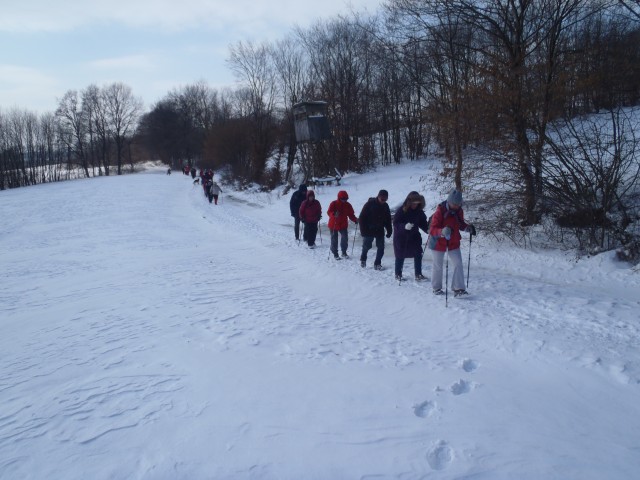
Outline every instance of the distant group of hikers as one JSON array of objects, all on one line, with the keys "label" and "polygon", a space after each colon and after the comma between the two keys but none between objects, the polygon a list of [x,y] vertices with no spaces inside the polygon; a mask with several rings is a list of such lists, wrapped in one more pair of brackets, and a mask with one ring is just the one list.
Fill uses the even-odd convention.
[{"label": "distant group of hikers", "polygon": [[190,175],[194,180],[194,184],[200,183],[204,191],[204,195],[208,199],[209,203],[213,203],[217,206],[220,194],[222,190],[218,184],[213,180],[214,174],[213,169],[201,169],[198,178],[196,178],[197,170],[193,167],[189,165],[185,165],[182,170],[184,175]]},{"label": "distant group of hikers", "polygon": [[[360,258],[361,267],[366,267],[368,253],[375,243],[377,250],[373,266],[374,270],[381,270],[386,238],[393,236],[393,244],[395,259],[395,278],[399,281],[403,280],[402,272],[405,258],[413,258],[415,279],[419,281],[427,279],[422,273],[423,244],[420,229],[428,235],[426,245],[432,252],[433,261],[431,283],[434,295],[443,294],[443,265],[446,252],[453,265],[453,272],[451,286],[456,296],[467,295],[460,247],[462,231],[475,235],[476,231],[474,226],[465,222],[462,206],[462,193],[454,188],[445,200],[438,205],[430,219],[424,214],[425,198],[416,191],[411,191],[392,217],[388,203],[388,192],[383,189],[374,197],[369,198],[362,208],[360,216],[356,217],[347,192],[343,190],[338,192],[337,199],[331,202],[326,212],[329,218],[328,225],[330,233],[330,251],[335,259],[348,258],[348,230],[349,220],[358,225],[363,240]],[[294,219],[294,231],[296,240],[300,240],[300,229],[302,223],[302,238],[310,248],[314,248],[319,224],[322,217],[322,208],[313,191],[303,183],[292,195],[290,201],[291,215]]]}]

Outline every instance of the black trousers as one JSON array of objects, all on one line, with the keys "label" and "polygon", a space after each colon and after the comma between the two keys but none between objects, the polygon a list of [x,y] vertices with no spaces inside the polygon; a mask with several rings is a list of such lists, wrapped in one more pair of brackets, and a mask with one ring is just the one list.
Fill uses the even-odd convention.
[{"label": "black trousers", "polygon": [[309,246],[315,245],[318,229],[318,222],[308,222],[304,224],[304,239]]}]

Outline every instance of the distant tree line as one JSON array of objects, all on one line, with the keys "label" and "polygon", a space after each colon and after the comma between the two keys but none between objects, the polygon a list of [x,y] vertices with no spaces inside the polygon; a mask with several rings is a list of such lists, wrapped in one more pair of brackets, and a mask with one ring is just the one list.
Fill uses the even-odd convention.
[{"label": "distant tree line", "polygon": [[55,113],[46,113],[40,116],[24,110],[14,109],[7,112],[0,111],[0,189],[20,187],[81,177],[111,174],[111,167],[116,169],[117,174],[121,174],[125,163],[133,167],[135,134],[142,111],[142,101],[134,96],[130,88],[122,83],[114,83],[101,88],[92,85],[80,92],[73,90],[67,92],[59,101],[59,105]]},{"label": "distant tree line", "polygon": [[[636,0],[387,0],[375,16],[339,17],[290,32],[285,38],[274,42],[240,42],[230,47],[228,65],[238,78],[238,88],[219,91],[202,82],[173,90],[144,113],[130,91],[120,113],[114,106],[112,86],[65,94],[55,115],[35,117],[23,111],[0,114],[0,188],[19,186],[67,175],[72,165],[79,167],[85,176],[110,173],[111,167],[154,157],[178,168],[187,163],[199,167],[225,169],[234,180],[272,187],[291,180],[302,146],[313,151],[314,164],[303,168],[305,176],[324,175],[335,170],[361,172],[373,167],[418,158],[432,150],[442,154],[444,176],[460,189],[471,188],[486,191],[486,216],[497,220],[495,227],[517,240],[529,226],[540,225],[548,214],[557,220],[569,211],[584,216],[581,228],[600,227],[589,239],[604,248],[611,229],[604,216],[620,231],[635,217],[631,207],[637,191],[637,152],[633,136],[637,130],[618,110],[640,103],[640,6]],[[291,106],[303,100],[326,100],[333,138],[305,146],[296,143]],[[585,136],[577,127],[569,130],[577,140],[600,143],[571,153],[567,137],[559,138],[558,125],[573,125],[570,120],[590,113],[606,113],[611,129],[597,129]],[[586,178],[600,177],[590,196],[572,186],[566,172],[576,168],[575,158],[599,154],[606,168],[587,168]],[[507,209],[513,222],[498,224]],[[609,151],[605,141],[620,146]],[[603,201],[605,185],[612,193]]]}]

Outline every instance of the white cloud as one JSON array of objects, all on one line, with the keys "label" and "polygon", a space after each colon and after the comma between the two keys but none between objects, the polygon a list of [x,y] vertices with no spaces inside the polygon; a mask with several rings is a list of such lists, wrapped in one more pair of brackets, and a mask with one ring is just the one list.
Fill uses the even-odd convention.
[{"label": "white cloud", "polygon": [[148,55],[131,55],[127,56],[117,57],[112,58],[98,59],[88,62],[88,67],[99,70],[116,70],[120,69],[133,70],[152,70],[157,65],[153,57]]},{"label": "white cloud", "polygon": [[182,30],[198,25],[214,28],[229,27],[229,23],[246,24],[258,23],[298,24],[305,25],[317,18],[349,13],[350,6],[359,11],[365,8],[375,9],[381,1],[363,0],[325,0],[320,3],[310,0],[276,0],[256,2],[255,0],[182,0],[178,2],[174,0],[110,0],[109,2],[92,0],[21,0],[3,5],[0,20],[0,31],[10,32],[57,31],[69,30],[99,22],[114,22],[135,27],[155,27],[174,30]]},{"label": "white cloud", "polygon": [[0,44],[12,44],[11,55],[4,58],[5,66],[0,65],[0,107],[18,105],[41,111],[55,110],[57,99],[69,89],[82,89],[91,84],[103,85],[115,81],[121,81],[131,86],[136,94],[143,95],[147,104],[154,102],[173,88],[203,79],[216,88],[232,84],[233,76],[225,64],[229,46],[241,40],[274,41],[292,33],[294,24],[305,27],[322,18],[326,19],[350,12],[350,4],[357,12],[367,8],[373,13],[383,0],[324,0],[320,4],[315,0],[127,0],[23,0],[17,1],[4,0],[0,17]]}]

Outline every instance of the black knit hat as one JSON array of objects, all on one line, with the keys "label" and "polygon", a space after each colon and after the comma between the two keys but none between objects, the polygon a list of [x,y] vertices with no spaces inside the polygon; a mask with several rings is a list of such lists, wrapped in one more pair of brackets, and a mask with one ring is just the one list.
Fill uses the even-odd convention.
[{"label": "black knit hat", "polygon": [[378,197],[381,197],[388,198],[388,191],[384,189],[381,189],[378,194]]}]

